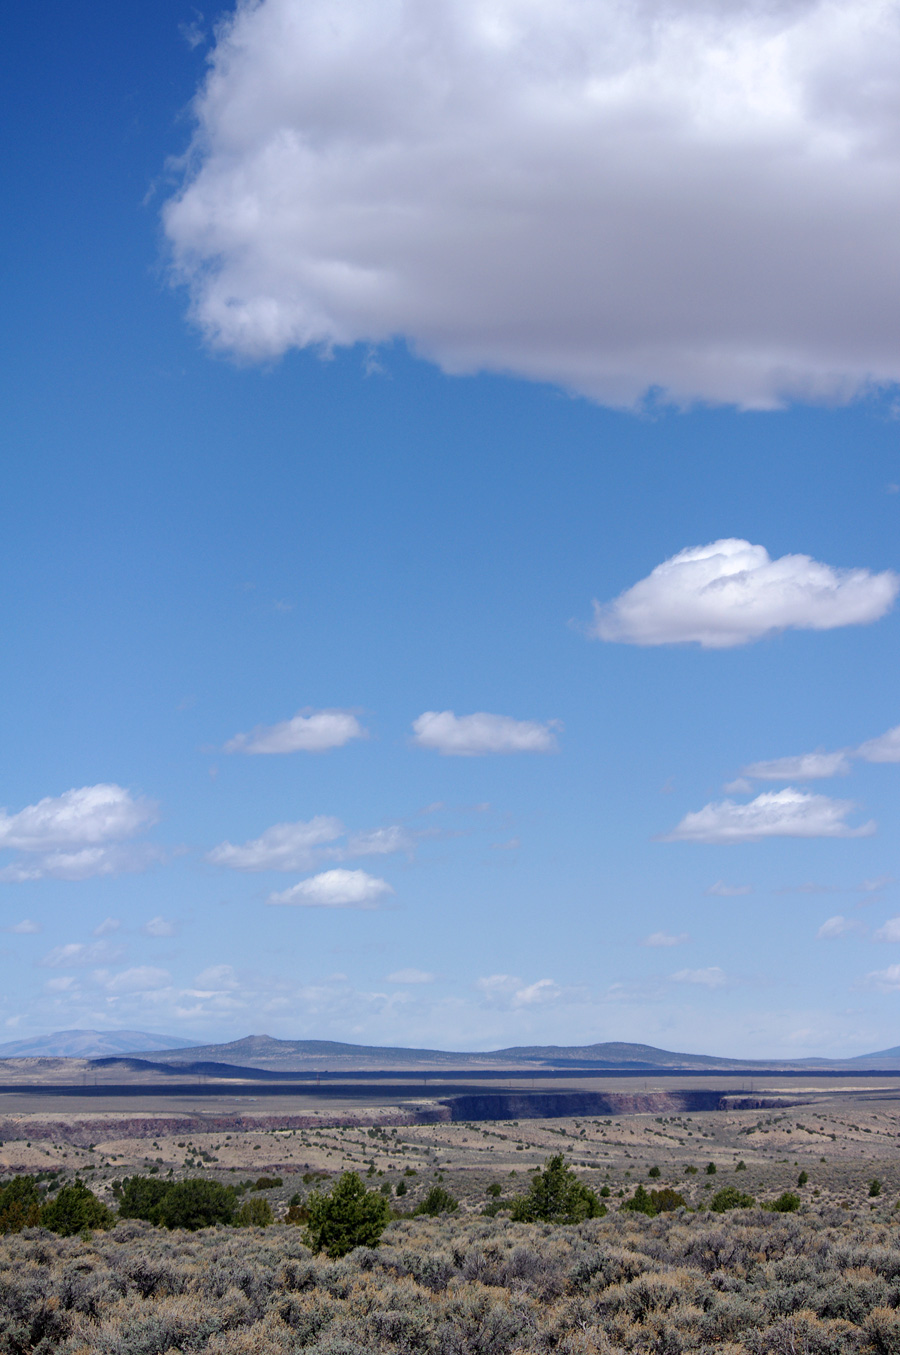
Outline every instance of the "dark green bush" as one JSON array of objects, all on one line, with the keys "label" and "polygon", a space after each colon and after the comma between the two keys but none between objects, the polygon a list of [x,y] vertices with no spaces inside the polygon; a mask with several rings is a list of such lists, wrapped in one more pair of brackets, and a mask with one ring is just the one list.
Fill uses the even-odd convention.
[{"label": "dark green bush", "polygon": [[658,1190],[649,1191],[650,1199],[654,1206],[656,1213],[668,1212],[683,1207],[688,1207],[685,1199],[680,1193],[669,1187],[664,1187]]},{"label": "dark green bush", "polygon": [[804,1170],[799,1173],[797,1183],[798,1187],[803,1187],[809,1182],[809,1174]]},{"label": "dark green bush", "polygon": [[396,1186],[396,1196],[405,1196],[408,1192],[408,1188],[405,1180],[401,1179]]},{"label": "dark green bush", "polygon": [[714,1196],[709,1203],[709,1208],[715,1212],[721,1213],[737,1208],[752,1208],[755,1204],[754,1197],[732,1186],[721,1188]]},{"label": "dark green bush", "polygon": [[439,1185],[434,1185],[413,1212],[416,1215],[424,1215],[436,1216],[458,1210],[459,1203],[445,1188]]},{"label": "dark green bush", "polygon": [[607,1212],[597,1195],[579,1180],[574,1172],[566,1166],[562,1154],[548,1158],[545,1170],[534,1177],[529,1192],[513,1199],[511,1214],[513,1220],[519,1222],[550,1222],[574,1224],[588,1218],[601,1217]]},{"label": "dark green bush", "polygon": [[655,1165],[650,1168],[648,1173],[648,1177],[653,1178],[658,1178],[662,1175],[659,1166]]},{"label": "dark green bush", "polygon": [[125,1178],[116,1192],[118,1198],[119,1216],[124,1219],[142,1219],[156,1223],[160,1222],[158,1211],[163,1198],[172,1187],[172,1183],[147,1177],[134,1176]]},{"label": "dark green bush", "polygon": [[707,1175],[711,1175],[716,1174],[717,1170],[716,1164],[713,1162],[709,1162],[706,1167],[705,1171]]},{"label": "dark green bush", "polygon": [[785,1191],[775,1200],[764,1204],[763,1208],[773,1212],[779,1212],[783,1213],[797,1211],[800,1207],[802,1202],[800,1197],[790,1191]]},{"label": "dark green bush", "polygon": [[235,1210],[235,1195],[233,1190],[216,1182],[200,1178],[194,1178],[170,1184],[166,1193],[160,1201],[154,1221],[170,1229],[183,1228],[191,1231],[217,1224],[228,1224],[232,1222]]},{"label": "dark green bush", "polygon": [[63,1187],[54,1198],[43,1205],[40,1212],[40,1223],[46,1228],[63,1236],[71,1236],[86,1230],[110,1228],[114,1222],[114,1215],[87,1186],[77,1180],[73,1184]]},{"label": "dark green bush", "polygon": [[135,1176],[123,1180],[119,1194],[119,1214],[121,1218],[143,1219],[160,1226],[193,1230],[219,1223],[231,1223],[234,1215],[237,1190],[202,1178],[189,1179],[179,1182],[164,1181],[148,1177]]},{"label": "dark green bush", "polygon": [[235,1213],[233,1219],[235,1225],[241,1227],[253,1226],[258,1227],[264,1227],[274,1222],[273,1212],[268,1201],[260,1198],[246,1200]]},{"label": "dark green bush", "polygon": [[254,1191],[263,1191],[277,1188],[283,1186],[283,1179],[280,1177],[274,1177],[260,1176],[250,1188]]},{"label": "dark green bush", "polygon": [[30,1176],[17,1175],[0,1188],[0,1233],[20,1232],[22,1228],[37,1225],[40,1217],[40,1199],[35,1179]]},{"label": "dark green bush", "polygon": [[306,1203],[308,1218],[306,1237],[313,1251],[325,1250],[330,1257],[343,1256],[358,1246],[376,1247],[390,1216],[389,1204],[379,1191],[368,1191],[357,1173],[349,1172],[343,1174],[329,1193],[312,1192]]},{"label": "dark green bush", "polygon": [[642,1213],[654,1218],[657,1212],[648,1193],[642,1184],[638,1184],[634,1194],[630,1199],[623,1201],[619,1211],[628,1211]]},{"label": "dark green bush", "polygon": [[880,1195],[882,1188],[881,1183],[877,1178],[873,1178],[869,1183],[868,1193],[869,1197],[876,1197]]},{"label": "dark green bush", "polygon": [[681,1207],[686,1207],[686,1201],[680,1193],[668,1187],[648,1192],[640,1183],[636,1189],[634,1195],[620,1206],[620,1210],[642,1213],[654,1218],[659,1213],[668,1212]]}]

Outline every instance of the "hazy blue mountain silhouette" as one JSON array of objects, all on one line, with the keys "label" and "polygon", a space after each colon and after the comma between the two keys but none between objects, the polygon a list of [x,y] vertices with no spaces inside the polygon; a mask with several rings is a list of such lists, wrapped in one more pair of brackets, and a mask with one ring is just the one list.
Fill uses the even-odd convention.
[{"label": "hazy blue mountain silhouette", "polygon": [[128,1030],[101,1031],[89,1030],[67,1030],[7,1043],[0,1046],[0,1058],[29,1057],[67,1057],[86,1058],[135,1053],[150,1050],[169,1051],[189,1046],[190,1041],[176,1037]]}]

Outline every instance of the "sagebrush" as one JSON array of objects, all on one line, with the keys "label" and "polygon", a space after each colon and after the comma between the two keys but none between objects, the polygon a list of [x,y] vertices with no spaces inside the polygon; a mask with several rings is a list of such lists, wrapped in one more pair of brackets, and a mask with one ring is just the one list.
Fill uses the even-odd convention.
[{"label": "sagebrush", "polygon": [[678,1210],[651,1217],[628,1210],[570,1225],[530,1224],[457,1212],[390,1222],[377,1249],[362,1246],[337,1261],[307,1249],[298,1228],[282,1224],[240,1231],[223,1226],[196,1232],[162,1231],[143,1221],[121,1221],[110,1231],[65,1239],[36,1227],[0,1240],[0,1351],[14,1355],[194,1355],[278,1355],[302,1351],[317,1355],[508,1355],[715,1352],[719,1355],[894,1355],[900,1348],[900,1237],[891,1212],[804,1207],[799,1213],[737,1208],[722,1214]]}]

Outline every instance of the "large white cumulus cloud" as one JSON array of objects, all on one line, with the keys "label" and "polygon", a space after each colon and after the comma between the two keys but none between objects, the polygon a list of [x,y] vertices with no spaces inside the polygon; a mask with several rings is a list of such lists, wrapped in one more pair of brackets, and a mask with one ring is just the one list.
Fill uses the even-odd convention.
[{"label": "large white cumulus cloud", "polygon": [[49,796],[12,814],[0,808],[0,850],[17,849],[22,855],[0,869],[0,881],[19,883],[47,878],[82,880],[144,869],[162,856],[158,846],[125,843],[157,821],[157,805],[142,797],[136,798],[121,785],[100,784],[71,789],[58,796]]},{"label": "large white cumulus cloud", "polygon": [[824,630],[876,621],[890,609],[900,589],[900,578],[890,570],[875,575],[865,568],[837,569],[802,555],[787,555],[772,561],[765,548],[739,539],[724,539],[703,546],[688,548],[654,568],[650,575],[607,604],[596,603],[592,634],[604,640],[646,645],[695,642],[706,648],[725,648],[745,644],[786,628]]},{"label": "large white cumulus cloud", "polygon": [[192,287],[194,315],[212,342],[247,358],[271,358],[294,346],[380,342],[400,335],[452,373],[487,369],[552,381],[605,402],[627,406],[655,387],[680,402],[699,399],[766,408],[790,397],[846,399],[873,383],[900,379],[900,97],[900,0],[633,0],[288,0],[244,0],[218,37],[209,75],[196,100],[197,128],[185,185],[166,208],[165,223],[180,275]]}]

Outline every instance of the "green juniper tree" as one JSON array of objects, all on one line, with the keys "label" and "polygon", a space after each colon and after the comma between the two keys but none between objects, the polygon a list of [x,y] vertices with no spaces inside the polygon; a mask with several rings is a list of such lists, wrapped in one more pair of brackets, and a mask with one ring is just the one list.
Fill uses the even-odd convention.
[{"label": "green juniper tree", "polygon": [[515,1222],[530,1222],[578,1223],[585,1219],[604,1215],[607,1211],[595,1193],[579,1180],[574,1171],[566,1167],[564,1157],[560,1154],[549,1158],[544,1170],[536,1175],[527,1194],[514,1198],[510,1215]]},{"label": "green juniper tree", "polygon": [[20,1232],[22,1228],[36,1225],[40,1220],[40,1198],[35,1180],[32,1176],[16,1175],[0,1188],[0,1233]]},{"label": "green juniper tree", "polygon": [[71,1236],[87,1230],[111,1228],[114,1221],[114,1214],[91,1190],[77,1179],[73,1184],[64,1186],[53,1199],[42,1206],[39,1220],[43,1226],[63,1236]]},{"label": "green juniper tree", "polygon": [[441,1214],[453,1212],[458,1209],[459,1202],[442,1186],[434,1185],[413,1212],[416,1215],[423,1215],[437,1216]]},{"label": "green juniper tree", "polygon": [[358,1246],[376,1246],[390,1217],[390,1208],[386,1199],[378,1190],[368,1190],[356,1172],[345,1172],[329,1193],[313,1192],[306,1201],[307,1219],[306,1239],[313,1251],[326,1251],[329,1256],[337,1258],[346,1254]]}]

